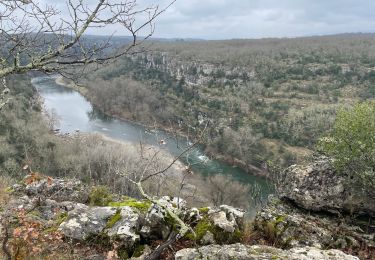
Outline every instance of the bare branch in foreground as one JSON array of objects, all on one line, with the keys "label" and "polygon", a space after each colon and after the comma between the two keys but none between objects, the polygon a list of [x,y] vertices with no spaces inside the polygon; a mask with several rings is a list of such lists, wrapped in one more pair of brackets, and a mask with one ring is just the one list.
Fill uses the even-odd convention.
[{"label": "bare branch in foreground", "polygon": [[[173,219],[174,223],[179,227],[178,232],[172,232],[168,240],[166,241],[150,254],[145,259],[158,259],[163,250],[174,243],[178,240],[186,235],[190,231],[195,237],[195,233],[191,227],[181,219],[179,215],[175,213],[172,209],[167,206],[162,204],[155,198],[146,193],[143,188],[142,183],[143,183],[153,177],[160,176],[158,175],[165,173],[169,169],[200,142],[201,142],[208,126],[208,122],[199,136],[193,144],[189,146],[185,149],[177,156],[165,167],[163,169],[150,174],[145,177],[143,177],[155,158],[158,152],[156,151],[149,162],[144,168],[141,175],[142,175],[139,181],[134,180],[130,178],[124,173],[122,174],[127,180],[135,185],[140,193],[142,197],[163,209],[169,217]],[[184,185],[185,176],[183,177],[179,193]]]},{"label": "bare branch in foreground", "polygon": [[[35,70],[46,72],[60,72],[68,69],[76,71],[72,67],[83,67],[89,64],[103,64],[125,55],[142,52],[142,48],[137,48],[154,33],[154,25],[156,18],[162,14],[175,0],[171,1],[166,7],[153,6],[139,7],[136,0],[99,0],[94,3],[88,0],[66,0],[66,8],[58,8],[51,4],[43,6],[36,0],[9,0],[0,2],[0,44],[2,48],[0,55],[0,78],[17,73],[23,73]],[[128,39],[124,37],[116,42],[112,36],[102,37],[94,43],[89,41],[89,36],[85,37],[92,29],[99,28],[106,31],[111,25],[120,28],[119,35],[129,35]]]}]

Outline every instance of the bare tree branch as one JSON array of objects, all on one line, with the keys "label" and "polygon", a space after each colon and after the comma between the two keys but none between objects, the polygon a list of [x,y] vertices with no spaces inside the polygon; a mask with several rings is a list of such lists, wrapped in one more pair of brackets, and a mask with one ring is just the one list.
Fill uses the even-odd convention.
[{"label": "bare tree branch", "polygon": [[[174,232],[169,238],[169,239],[159,246],[156,250],[146,257],[146,259],[158,259],[159,256],[165,248],[171,245],[184,236],[189,231],[195,236],[194,232],[188,224],[176,213],[172,209],[160,202],[156,199],[150,195],[146,193],[142,185],[146,181],[154,177],[156,177],[166,172],[179,160],[190,151],[198,144],[202,141],[206,132],[208,126],[208,122],[207,122],[200,134],[193,144],[187,147],[166,166],[162,169],[154,172],[144,177],[144,176],[149,169],[157,155],[158,151],[157,150],[145,166],[138,181],[129,177],[128,173],[124,172],[121,175],[125,177],[128,181],[134,184],[137,188],[142,197],[163,209],[170,218],[172,218],[175,223],[179,228],[178,232]],[[180,185],[179,194],[185,183],[186,175],[184,175]],[[179,208],[179,204],[177,207]]]},{"label": "bare tree branch", "polygon": [[[140,52],[139,46],[154,33],[154,20],[176,1],[172,0],[166,7],[161,8],[157,5],[139,8],[136,0],[97,0],[95,4],[88,0],[66,0],[66,9],[59,9],[51,5],[42,6],[35,0],[9,0],[0,2],[0,43],[3,48],[0,53],[0,78],[15,73],[22,73],[34,70],[46,72],[60,72],[75,66],[84,66],[95,63],[102,64],[122,56]],[[106,28],[114,25],[122,28],[121,35],[129,34],[132,40],[126,39],[114,46],[111,44],[112,36],[108,37],[103,41],[95,44],[89,43],[85,35],[91,28]]]},{"label": "bare tree branch", "polygon": [[10,100],[9,96],[8,98],[7,96],[9,92],[9,89],[6,84],[6,80],[4,77],[1,81],[2,85],[3,85],[3,89],[1,93],[0,94],[0,111]]},{"label": "bare tree branch", "polygon": [[144,182],[152,177],[159,175],[165,172],[169,169],[179,160],[186,154],[190,151],[201,142],[204,135],[208,126],[208,122],[199,136],[193,144],[189,146],[185,149],[176,157],[173,160],[168,166],[161,170],[151,174],[141,179],[140,182]]}]

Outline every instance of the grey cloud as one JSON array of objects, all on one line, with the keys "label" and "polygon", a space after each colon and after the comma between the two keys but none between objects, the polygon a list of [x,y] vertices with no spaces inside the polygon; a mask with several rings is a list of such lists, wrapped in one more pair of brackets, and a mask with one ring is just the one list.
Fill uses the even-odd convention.
[{"label": "grey cloud", "polygon": [[203,1],[193,0],[187,1],[177,1],[173,8],[174,16],[173,25],[165,23],[168,19],[168,14],[161,18],[157,34],[161,36],[193,37],[217,39],[224,38],[249,38],[295,36],[301,36],[317,34],[325,34],[349,32],[366,32],[375,30],[375,1],[363,0],[313,0],[254,0],[250,1],[238,0]]},{"label": "grey cloud", "polygon": [[[350,32],[375,32],[375,1],[371,0],[177,0],[164,14],[156,20],[156,26],[155,37],[162,37],[200,38],[211,39],[244,38],[280,37],[287,37]],[[140,7],[155,4],[166,6],[171,0],[136,0]],[[60,4],[63,0],[42,0],[46,2]],[[93,33],[104,34],[103,32],[94,30]],[[92,3],[91,0],[85,0]]]}]

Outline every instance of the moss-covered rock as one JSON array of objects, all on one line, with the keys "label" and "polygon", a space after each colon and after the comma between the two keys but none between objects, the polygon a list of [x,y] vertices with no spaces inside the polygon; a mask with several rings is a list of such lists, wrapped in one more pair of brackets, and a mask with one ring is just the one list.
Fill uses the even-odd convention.
[{"label": "moss-covered rock", "polygon": [[107,223],[106,228],[112,228],[117,222],[121,220],[121,210],[117,210],[115,214],[109,218],[109,219]]},{"label": "moss-covered rock", "polygon": [[193,229],[194,233],[190,232],[185,237],[190,240],[203,244],[206,242],[201,240],[209,233],[213,235],[213,238],[216,243],[223,244],[227,244],[239,242],[241,241],[243,236],[243,232],[241,230],[237,229],[232,232],[228,232],[221,228],[215,225],[208,217],[204,217],[203,219],[199,221]]},{"label": "moss-covered rock", "polygon": [[[374,240],[372,241],[373,235],[367,234],[364,230],[355,224],[358,220],[353,219],[349,222],[332,214],[316,213],[308,211],[295,207],[295,205],[284,201],[277,201],[273,198],[270,203],[261,210],[257,215],[254,222],[254,226],[255,230],[260,237],[268,243],[285,249],[296,247],[310,246],[320,248],[330,248],[348,250],[352,252],[359,252],[364,244],[370,248],[375,246]],[[366,227],[365,222],[362,226]]]},{"label": "moss-covered rock", "polygon": [[211,208],[209,207],[203,207],[198,209],[200,214],[205,215],[208,213]]},{"label": "moss-covered rock", "polygon": [[151,206],[151,202],[144,200],[140,201],[132,198],[127,198],[123,200],[115,202],[112,201],[107,204],[108,206],[115,207],[119,207],[128,206],[132,208],[138,209],[140,212],[145,213],[148,211]]},{"label": "moss-covered rock", "polygon": [[69,212],[66,221],[62,222],[59,228],[65,236],[79,240],[86,240],[86,238],[92,235],[98,235],[106,228],[108,220],[117,212],[116,208],[108,207],[91,207],[81,204],[77,204],[75,209]]}]

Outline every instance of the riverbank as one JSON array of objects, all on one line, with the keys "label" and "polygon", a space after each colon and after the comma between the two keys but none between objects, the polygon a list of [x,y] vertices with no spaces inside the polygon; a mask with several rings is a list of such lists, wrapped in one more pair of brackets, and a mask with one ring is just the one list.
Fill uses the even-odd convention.
[{"label": "riverbank", "polygon": [[175,177],[182,178],[186,169],[184,163],[179,160],[173,161],[176,159],[172,155],[161,148],[154,146],[149,145],[145,145],[139,146],[130,142],[123,141],[109,137],[103,134],[98,132],[92,133],[80,133],[82,132],[59,134],[61,133],[56,132],[55,135],[64,140],[68,142],[76,138],[85,139],[89,138],[96,137],[110,144],[120,145],[120,150],[127,151],[133,155],[135,154],[139,154],[139,157],[147,158],[151,158],[157,156],[164,159],[159,161],[167,167],[172,164],[170,168]]},{"label": "riverbank", "polygon": [[253,165],[247,164],[244,162],[238,159],[231,157],[219,154],[214,153],[206,148],[205,152],[207,155],[220,161],[231,165],[234,167],[237,167],[252,175],[262,177],[269,179],[270,178],[269,173],[266,168],[261,168]]},{"label": "riverbank", "polygon": [[[162,163],[166,165],[165,168],[171,165],[171,173],[173,173],[174,177],[175,177],[179,179],[183,178],[186,171],[186,167],[183,162],[179,160],[175,160],[175,158],[169,153],[158,147],[147,145],[141,147],[132,143],[118,140],[104,135],[105,134],[96,133],[100,135],[102,139],[107,141],[109,142],[116,143],[122,145],[126,148],[127,147],[132,147],[135,149],[133,150],[138,150],[141,155],[141,152],[143,157],[153,158],[157,155],[159,158],[163,158]],[[147,151],[142,153],[142,151],[140,150]]]},{"label": "riverbank", "polygon": [[[171,163],[171,173],[175,176],[170,176],[172,177],[179,178],[183,178],[184,173],[186,169],[185,165],[179,160],[174,161],[175,159],[171,154],[159,147],[148,145],[142,145],[142,147],[133,143],[120,140],[109,137],[101,133],[95,132],[97,133],[79,133],[80,136],[90,135],[94,135],[98,136],[103,140],[110,143],[120,145],[122,149],[128,151],[133,154],[135,153],[139,154],[139,157],[150,158],[154,158],[158,155],[158,160],[167,168]],[[159,158],[163,158],[162,160]]]},{"label": "riverbank", "polygon": [[73,89],[74,90],[75,90],[87,98],[87,95],[88,91],[85,87],[81,86],[79,86],[72,81],[68,82],[63,76],[58,76],[55,80],[56,84]]},{"label": "riverbank", "polygon": [[[152,177],[143,183],[145,189],[159,196],[176,195],[186,198],[188,204],[202,206],[211,202],[204,196],[204,192],[196,192],[206,186],[205,180],[198,175],[191,174],[183,162],[177,159],[162,147],[144,144],[137,144],[112,138],[97,132],[93,133],[75,132],[70,134],[66,133],[63,134],[55,133],[55,135],[66,144],[78,144],[82,145],[89,144],[96,144],[91,146],[93,151],[96,149],[96,145],[108,147],[107,153],[102,156],[110,158],[108,163],[114,166],[110,166],[115,172],[113,177],[118,180],[123,179],[126,183],[130,180],[138,181],[141,178],[153,175],[158,172],[157,177]],[[115,162],[119,160],[125,163],[125,167],[119,167]],[[99,184],[96,179],[90,179],[90,184]],[[117,156],[118,151],[122,154],[121,159]],[[111,186],[108,182],[106,185]]]},{"label": "riverbank", "polygon": [[[219,184],[226,188],[219,188],[227,194],[234,194],[232,190],[240,191],[241,195],[235,197],[235,202],[232,202],[230,197],[223,197],[222,200],[229,201],[239,207],[250,209],[253,216],[260,200],[265,200],[272,191],[267,179],[252,174],[248,174],[239,168],[207,156],[203,145],[197,144],[189,151],[180,156],[190,144],[182,137],[175,134],[170,134],[161,129],[151,130],[136,124],[106,116],[77,91],[72,91],[72,88],[63,87],[55,82],[57,77],[40,77],[34,79],[33,83],[44,100],[44,106],[49,111],[53,111],[60,123],[59,127],[60,133],[75,133],[78,129],[80,133],[94,133],[98,132],[114,139],[131,143],[137,146],[141,143],[145,145],[155,146],[171,154],[173,158],[179,158],[182,163],[189,168],[184,171],[185,180],[180,179],[169,186],[174,190],[170,192],[161,189],[160,192],[168,192],[168,194],[179,194],[181,187],[186,196],[202,203],[203,206],[215,201],[214,195]],[[125,152],[123,148],[104,150],[104,159],[109,160],[116,154]],[[129,153],[129,158],[124,155],[124,163],[137,164],[142,163],[136,158],[129,160],[134,157],[133,153]],[[162,180],[158,179],[149,185],[158,185]],[[136,172],[142,172],[143,166],[135,168]],[[92,148],[96,149],[96,142],[92,141]],[[168,182],[173,181],[168,179],[169,174],[164,174]],[[210,202],[203,203],[207,197]],[[101,146],[106,146],[105,144],[97,143]],[[159,189],[154,193],[159,195]],[[127,169],[123,167],[115,169]],[[166,141],[161,144],[160,140]],[[152,173],[149,171],[146,175]]]},{"label": "riverbank", "polygon": [[[166,132],[174,135],[178,135],[190,139],[192,142],[196,142],[198,140],[194,140],[194,137],[188,136],[181,128],[177,133],[175,129],[168,128],[164,125],[156,122],[151,126],[150,125],[131,120],[130,118],[121,116],[115,113],[111,113],[103,109],[94,102],[90,98],[88,94],[88,89],[83,86],[80,86],[60,76],[56,78],[55,82],[59,85],[72,89],[78,92],[97,108],[104,114],[111,117],[115,118],[121,121],[126,121],[147,128],[157,129],[161,129]],[[238,168],[242,170],[248,174],[255,176],[261,176],[259,177],[269,178],[268,172],[266,168],[260,168],[256,166],[252,165],[248,165],[242,161],[238,159],[215,153],[212,151],[206,150],[207,154],[214,159]]]},{"label": "riverbank", "polygon": [[63,86],[74,90],[81,94],[83,96],[92,104],[102,113],[107,116],[110,117],[117,119],[121,121],[124,121],[150,129],[160,129],[170,134],[177,135],[182,137],[187,138],[193,142],[194,140],[195,142],[194,137],[190,136],[185,133],[181,131],[176,132],[176,129],[169,128],[165,127],[166,126],[158,123],[159,122],[154,122],[153,125],[148,124],[139,122],[140,121],[135,121],[128,117],[121,116],[115,113],[111,113],[103,109],[91,99],[88,95],[88,90],[85,86],[80,86],[71,81],[72,82],[68,82],[64,77],[60,76],[56,78],[55,83],[61,86]]}]

